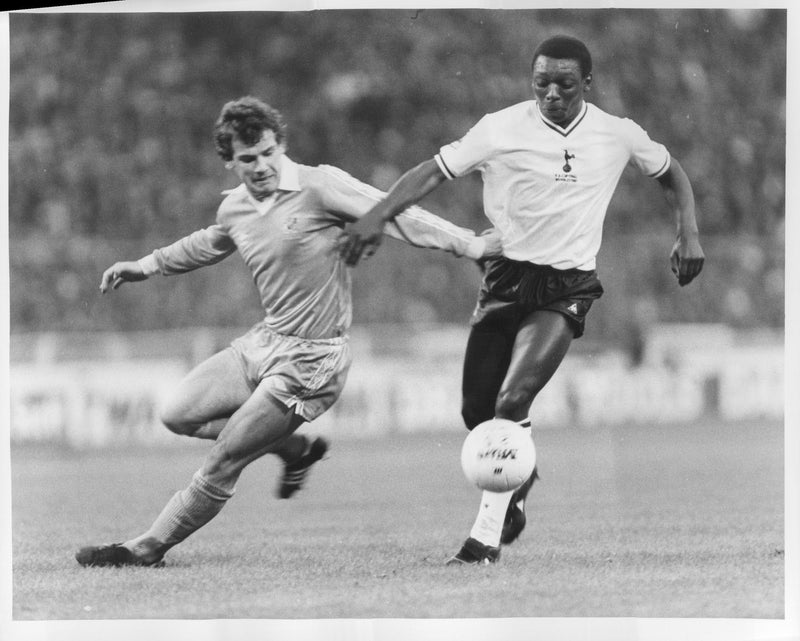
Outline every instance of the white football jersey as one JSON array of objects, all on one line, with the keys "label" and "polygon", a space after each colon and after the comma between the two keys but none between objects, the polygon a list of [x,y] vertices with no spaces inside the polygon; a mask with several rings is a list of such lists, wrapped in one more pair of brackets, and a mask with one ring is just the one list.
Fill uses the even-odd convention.
[{"label": "white football jersey", "polygon": [[443,173],[450,179],[478,170],[482,173],[484,209],[487,217],[503,235],[503,252],[508,258],[563,269],[594,270],[596,256],[601,243],[603,222],[608,206],[625,166],[630,162],[646,175],[654,178],[666,173],[670,164],[670,154],[664,146],[651,140],[641,127],[629,119],[613,116],[586,102],[579,114],[565,129],[551,122],[540,113],[537,103],[531,99],[485,116],[462,138],[441,148],[435,159]]}]

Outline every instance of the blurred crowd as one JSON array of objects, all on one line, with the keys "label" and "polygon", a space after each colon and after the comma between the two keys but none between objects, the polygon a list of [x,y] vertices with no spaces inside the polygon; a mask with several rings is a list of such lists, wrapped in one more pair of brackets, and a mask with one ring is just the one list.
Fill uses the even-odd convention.
[{"label": "blurred crowd", "polygon": [[[677,286],[667,264],[675,230],[657,184],[627,170],[609,211],[599,269],[607,293],[593,312],[587,336],[624,341],[635,325],[656,321],[724,322],[743,327],[779,327],[783,324],[786,64],[786,10],[598,10],[401,10],[226,13],[10,14],[10,239],[12,332],[63,330],[137,330],[195,326],[246,325],[260,316],[255,292],[239,257],[189,275],[126,288],[126,294],[99,299],[97,288],[103,269],[116,259],[134,259],[213,221],[221,190],[236,184],[212,149],[211,127],[223,102],[247,94],[257,95],[283,112],[289,126],[288,154],[301,164],[333,164],[384,190],[405,170],[433,155],[441,145],[460,137],[481,115],[530,97],[529,60],[538,41],[557,32],[584,38],[594,56],[594,84],[589,100],[612,113],[633,118],[679,158],[693,181],[708,263],[702,278],[684,291]],[[470,313],[480,272],[471,262],[390,242],[369,264],[354,273],[356,323],[463,321]],[[481,208],[478,176],[447,184],[424,202],[429,209],[478,232],[487,226]]]}]

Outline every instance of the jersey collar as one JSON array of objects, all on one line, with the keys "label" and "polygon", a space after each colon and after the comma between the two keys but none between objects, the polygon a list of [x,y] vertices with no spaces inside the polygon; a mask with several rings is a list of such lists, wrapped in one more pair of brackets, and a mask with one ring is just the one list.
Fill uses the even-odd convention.
[{"label": "jersey collar", "polygon": [[585,117],[588,110],[588,103],[584,101],[580,112],[570,124],[565,128],[558,125],[547,119],[541,112],[537,101],[536,105],[536,111],[542,123],[549,128],[565,137],[569,135],[582,121]]},{"label": "jersey collar", "polygon": [[256,200],[245,187],[248,198],[255,207],[259,214],[263,216],[269,212],[276,202],[280,192],[296,192],[301,190],[299,178],[299,166],[285,155],[281,157],[280,177],[278,187],[276,191],[263,201]]},{"label": "jersey collar", "polygon": [[278,190],[283,191],[301,191],[299,175],[299,169],[298,164],[293,161],[287,156],[283,155],[281,159],[281,172]]},{"label": "jersey collar", "polygon": [[275,193],[263,201],[259,201],[252,197],[252,196],[243,182],[234,188],[222,191],[222,195],[227,195],[238,192],[244,194],[254,205],[259,211],[268,210],[277,198],[277,193],[281,191],[301,191],[299,165],[290,159],[287,155],[281,157],[280,177],[278,187]]}]

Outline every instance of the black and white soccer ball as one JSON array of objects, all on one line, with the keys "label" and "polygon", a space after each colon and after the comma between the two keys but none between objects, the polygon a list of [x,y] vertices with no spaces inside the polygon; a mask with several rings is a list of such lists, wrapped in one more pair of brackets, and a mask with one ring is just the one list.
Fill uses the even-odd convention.
[{"label": "black and white soccer ball", "polygon": [[463,444],[461,454],[461,465],[466,478],[480,489],[495,492],[513,491],[519,487],[530,477],[536,464],[536,449],[529,430],[510,420],[494,418],[477,425],[468,435]]}]

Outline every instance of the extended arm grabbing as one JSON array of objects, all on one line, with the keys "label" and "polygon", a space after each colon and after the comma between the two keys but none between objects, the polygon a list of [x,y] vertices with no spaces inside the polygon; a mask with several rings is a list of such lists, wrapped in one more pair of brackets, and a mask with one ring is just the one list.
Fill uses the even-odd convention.
[{"label": "extended arm grabbing", "polygon": [[362,256],[371,256],[382,242],[385,225],[401,212],[421,199],[433,190],[446,179],[435,161],[431,159],[420,164],[405,173],[390,190],[384,199],[372,207],[361,219],[351,224],[347,232],[347,238],[341,248],[341,254],[347,265],[356,265]]}]

